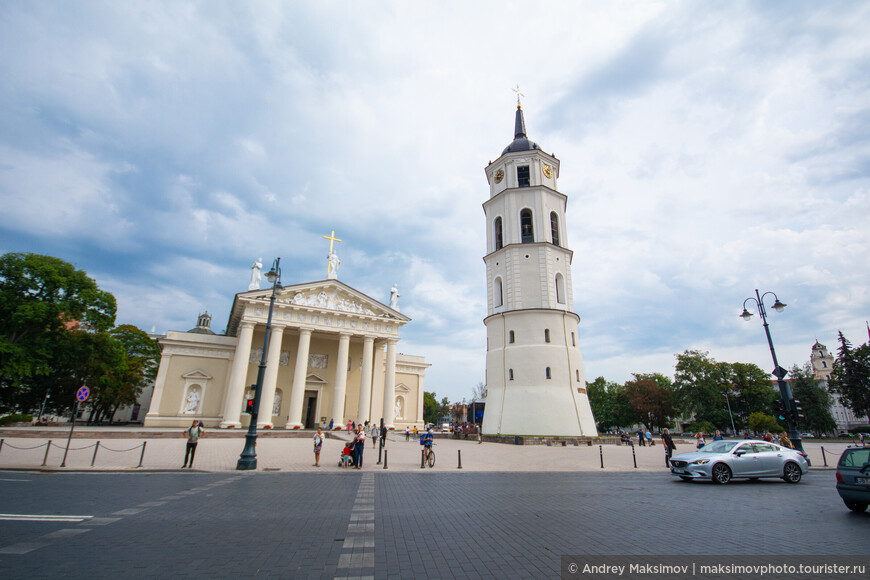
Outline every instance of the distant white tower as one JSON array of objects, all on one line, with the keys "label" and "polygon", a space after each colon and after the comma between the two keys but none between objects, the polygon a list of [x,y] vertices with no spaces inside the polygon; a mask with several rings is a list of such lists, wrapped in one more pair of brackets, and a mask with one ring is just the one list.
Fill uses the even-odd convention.
[{"label": "distant white tower", "polygon": [[487,253],[485,257],[488,298],[486,378],[488,392],[482,428],[485,434],[584,436],[596,436],[597,431],[587,394],[582,356],[579,347],[578,330],[579,316],[573,312],[571,263],[573,253],[568,247],[565,217],[567,197],[557,190],[560,162],[527,138],[523,112],[518,102],[515,123],[515,138],[485,170],[490,187],[490,199],[483,204],[487,227]]}]

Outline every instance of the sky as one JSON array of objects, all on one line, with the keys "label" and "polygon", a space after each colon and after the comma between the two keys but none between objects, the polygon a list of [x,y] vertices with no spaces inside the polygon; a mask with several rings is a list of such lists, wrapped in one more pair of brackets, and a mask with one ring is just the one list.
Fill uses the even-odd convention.
[{"label": "sky", "polygon": [[780,365],[804,364],[816,339],[836,351],[838,330],[856,344],[867,342],[870,289],[870,3],[793,1],[719,2],[592,1],[296,2],[56,1],[2,2],[0,11],[0,252],[32,252],[57,256],[84,270],[118,300],[117,321],[160,332],[194,328],[199,311],[213,313],[213,331],[224,332],[234,294],[247,290],[252,263],[261,256],[267,267],[280,255],[284,285],[325,279],[329,233],[335,230],[340,280],[387,304],[391,285],[398,284],[400,310],[413,319],[402,329],[400,351],[428,358],[426,389],[459,402],[485,379],[486,307],[484,203],[490,192],[483,168],[513,139],[516,84],[521,89],[528,136],[561,160],[559,190],[568,196],[567,237],[573,253],[574,299],[587,378],[625,382],[635,373],[674,374],[675,354],[698,348],[717,360],[773,368],[760,319],[740,320],[744,299],[770,290],[789,307],[768,315]]}]

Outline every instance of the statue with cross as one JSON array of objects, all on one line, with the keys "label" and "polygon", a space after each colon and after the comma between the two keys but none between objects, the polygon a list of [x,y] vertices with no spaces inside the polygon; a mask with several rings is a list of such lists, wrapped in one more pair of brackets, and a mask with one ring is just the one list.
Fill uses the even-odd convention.
[{"label": "statue with cross", "polygon": [[328,261],[327,275],[327,279],[337,279],[337,274],[338,268],[341,262],[337,255],[334,253],[333,245],[336,241],[340,242],[343,241],[334,236],[335,233],[333,229],[330,236],[321,236],[324,238],[330,240],[330,244],[329,253],[327,257]]}]

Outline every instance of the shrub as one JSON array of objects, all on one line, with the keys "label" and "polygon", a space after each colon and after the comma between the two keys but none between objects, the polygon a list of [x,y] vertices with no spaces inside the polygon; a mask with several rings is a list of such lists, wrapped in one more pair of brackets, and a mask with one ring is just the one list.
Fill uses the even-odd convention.
[{"label": "shrub", "polygon": [[32,416],[27,414],[13,414],[0,417],[0,426],[4,426],[11,423],[20,422],[32,422]]}]

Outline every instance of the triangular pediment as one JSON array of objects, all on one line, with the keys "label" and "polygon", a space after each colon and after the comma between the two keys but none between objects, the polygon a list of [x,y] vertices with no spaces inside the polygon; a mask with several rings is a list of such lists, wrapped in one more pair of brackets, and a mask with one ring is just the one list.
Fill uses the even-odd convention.
[{"label": "triangular pediment", "polygon": [[398,392],[410,392],[410,389],[406,386],[401,383],[395,386],[395,391]]},{"label": "triangular pediment", "polygon": [[[337,280],[325,280],[323,281],[286,286],[276,293],[276,306],[293,306],[310,310],[339,312],[383,318],[406,322],[411,320],[397,311],[375,300],[363,293]],[[239,296],[249,300],[268,302],[271,296],[271,289],[263,289],[240,294]]]},{"label": "triangular pediment", "polygon": [[184,379],[212,380],[210,379],[214,378],[206,373],[199,369],[194,370],[182,375],[183,380]]},{"label": "triangular pediment", "polygon": [[310,374],[306,376],[306,383],[312,383],[327,384],[327,381],[321,377],[313,373]]}]

